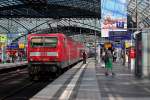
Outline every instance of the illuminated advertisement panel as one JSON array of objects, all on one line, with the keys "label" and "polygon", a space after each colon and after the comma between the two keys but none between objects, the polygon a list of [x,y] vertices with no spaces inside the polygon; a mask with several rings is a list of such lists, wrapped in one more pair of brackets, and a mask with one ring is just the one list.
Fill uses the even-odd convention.
[{"label": "illuminated advertisement panel", "polygon": [[127,5],[126,0],[102,0],[101,3],[102,1],[101,5],[102,3],[101,8],[102,6],[102,12],[101,16],[102,14],[101,29],[101,37],[109,37],[109,31],[123,31],[127,29]]},{"label": "illuminated advertisement panel", "polygon": [[7,40],[7,35],[5,34],[0,34],[0,42],[6,42]]}]

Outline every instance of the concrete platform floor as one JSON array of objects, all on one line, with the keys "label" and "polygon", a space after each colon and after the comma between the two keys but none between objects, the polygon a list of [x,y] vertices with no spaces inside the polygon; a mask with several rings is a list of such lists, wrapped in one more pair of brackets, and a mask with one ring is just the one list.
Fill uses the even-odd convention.
[{"label": "concrete platform floor", "polygon": [[79,82],[80,83],[78,87],[78,89],[76,89],[77,94],[76,96],[76,100],[150,100],[150,80],[148,79],[136,79],[134,76],[127,67],[119,63],[114,63],[113,66],[113,71],[115,74],[115,76],[109,75],[110,76],[105,76],[105,68],[102,67],[100,63],[96,64],[93,62],[95,62],[93,58],[84,71],[82,76]]},{"label": "concrete platform floor", "polygon": [[102,64],[98,63],[95,63],[95,58],[91,58],[87,60],[87,64],[82,64],[82,62],[71,69],[65,73],[57,79],[52,83],[50,84],[44,89],[31,99],[34,100],[150,100],[150,79],[136,79],[134,76],[126,66],[123,66],[119,63],[114,63],[113,66],[113,71],[115,74],[115,76],[105,76],[105,68],[102,67]]}]

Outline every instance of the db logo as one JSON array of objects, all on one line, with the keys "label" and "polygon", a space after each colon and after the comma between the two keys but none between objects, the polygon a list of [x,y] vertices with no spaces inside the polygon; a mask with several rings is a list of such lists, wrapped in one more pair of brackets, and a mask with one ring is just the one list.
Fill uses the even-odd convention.
[{"label": "db logo", "polygon": [[41,52],[41,56],[46,56],[48,54],[45,52]]}]

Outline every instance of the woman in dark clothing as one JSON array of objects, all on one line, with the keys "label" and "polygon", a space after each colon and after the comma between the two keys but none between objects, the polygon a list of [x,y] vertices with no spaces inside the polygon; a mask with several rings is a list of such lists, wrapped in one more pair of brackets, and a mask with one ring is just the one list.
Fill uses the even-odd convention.
[{"label": "woman in dark clothing", "polygon": [[86,64],[86,60],[87,56],[85,52],[85,50],[82,55],[83,57],[83,64]]}]

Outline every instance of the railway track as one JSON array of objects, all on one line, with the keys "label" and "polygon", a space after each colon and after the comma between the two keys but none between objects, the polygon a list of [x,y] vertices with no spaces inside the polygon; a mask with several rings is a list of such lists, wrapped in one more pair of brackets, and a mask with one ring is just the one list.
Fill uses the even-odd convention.
[{"label": "railway track", "polygon": [[0,74],[8,73],[12,71],[16,71],[18,69],[22,69],[27,68],[27,65],[24,65],[20,66],[12,67],[4,68],[0,69]]},{"label": "railway track", "polygon": [[[55,79],[53,78],[52,78],[48,81],[33,81],[31,82],[28,77],[28,73],[27,69],[19,69],[21,70],[17,70],[12,72],[0,74],[0,100],[28,100],[37,93],[41,90],[46,86],[55,80],[57,77]],[[63,73],[62,74],[62,75],[66,73],[65,72],[69,69],[64,69]],[[71,68],[77,64],[73,64],[75,65],[70,66],[70,68]]]},{"label": "railway track", "polygon": [[51,82],[30,82],[28,83],[27,83],[23,86],[22,87],[18,87],[17,89],[11,91],[11,92],[4,96],[0,98],[0,100],[29,100],[30,96],[31,97],[46,86],[47,85]]},{"label": "railway track", "polygon": [[0,98],[0,100],[5,100],[15,95],[23,90],[28,87],[29,87],[33,85],[33,82],[32,82],[30,83],[29,83],[20,88],[17,89],[12,91],[8,94]]},{"label": "railway track", "polygon": [[7,73],[0,74],[0,83],[7,81],[11,81],[9,80],[19,77],[20,75],[24,75],[28,73],[27,70],[28,69],[17,69],[19,70],[9,72]]},{"label": "railway track", "polygon": [[37,82],[33,81],[31,82],[28,77],[28,75],[27,70],[18,70],[20,71],[15,71],[3,74],[0,75],[0,100],[27,100],[32,96],[43,88],[48,84],[52,81],[41,82],[35,81]]}]

